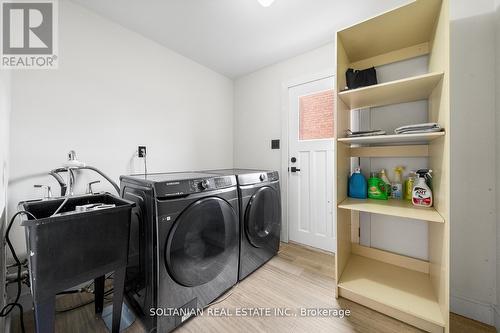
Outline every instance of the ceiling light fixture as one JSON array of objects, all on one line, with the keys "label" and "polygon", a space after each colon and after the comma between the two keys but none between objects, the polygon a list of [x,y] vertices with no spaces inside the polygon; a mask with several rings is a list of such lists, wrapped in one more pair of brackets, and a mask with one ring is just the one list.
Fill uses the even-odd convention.
[{"label": "ceiling light fixture", "polygon": [[268,7],[272,5],[274,1],[275,0],[258,0],[259,3],[264,7]]}]

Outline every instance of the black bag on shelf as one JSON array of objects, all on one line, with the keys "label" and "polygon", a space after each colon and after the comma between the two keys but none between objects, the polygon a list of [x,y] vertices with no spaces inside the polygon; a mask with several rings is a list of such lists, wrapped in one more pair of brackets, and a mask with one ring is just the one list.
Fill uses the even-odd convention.
[{"label": "black bag on shelf", "polygon": [[348,89],[354,89],[358,88],[377,84],[377,78],[376,71],[374,67],[362,70],[356,70],[349,68],[346,72],[346,82]]}]

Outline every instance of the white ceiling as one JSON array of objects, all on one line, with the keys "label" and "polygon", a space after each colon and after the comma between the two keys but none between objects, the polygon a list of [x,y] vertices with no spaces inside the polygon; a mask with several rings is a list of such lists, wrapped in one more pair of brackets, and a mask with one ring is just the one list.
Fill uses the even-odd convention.
[{"label": "white ceiling", "polygon": [[276,0],[272,6],[264,8],[255,0],[73,0],[85,7],[173,50],[189,58],[231,78],[240,76],[323,45],[333,40],[335,31],[359,21],[408,2],[408,0]]}]

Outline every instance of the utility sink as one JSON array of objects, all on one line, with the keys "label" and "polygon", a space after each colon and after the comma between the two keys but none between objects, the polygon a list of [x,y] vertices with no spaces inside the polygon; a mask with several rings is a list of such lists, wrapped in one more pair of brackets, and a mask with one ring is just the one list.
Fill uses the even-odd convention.
[{"label": "utility sink", "polygon": [[[75,196],[70,197],[57,216],[51,216],[63,202],[64,198],[35,201],[20,202],[20,208],[33,214],[36,218],[29,217],[21,223],[25,228],[27,243],[31,285],[34,301],[50,297],[55,293],[69,288],[107,272],[113,271],[117,268],[126,266],[127,261],[130,220],[133,203],[106,193],[98,194]],[[100,209],[75,212],[77,206],[99,204],[110,205]]]}]

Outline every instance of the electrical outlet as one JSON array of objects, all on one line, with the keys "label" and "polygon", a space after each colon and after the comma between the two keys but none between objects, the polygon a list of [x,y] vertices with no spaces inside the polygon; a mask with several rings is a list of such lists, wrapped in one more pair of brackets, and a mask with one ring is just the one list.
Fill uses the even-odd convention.
[{"label": "electrical outlet", "polygon": [[146,156],[146,146],[138,146],[138,157],[143,158]]}]

